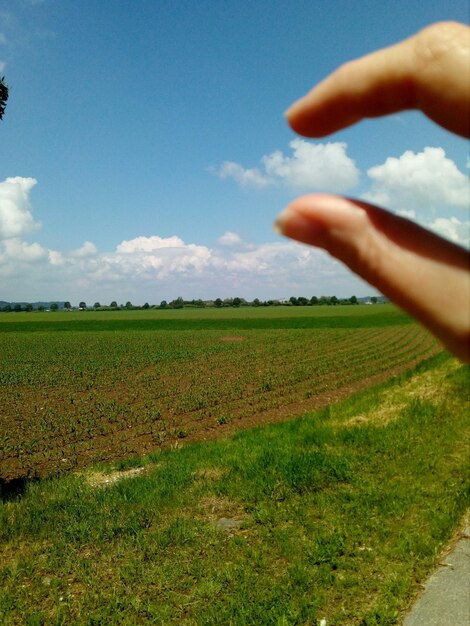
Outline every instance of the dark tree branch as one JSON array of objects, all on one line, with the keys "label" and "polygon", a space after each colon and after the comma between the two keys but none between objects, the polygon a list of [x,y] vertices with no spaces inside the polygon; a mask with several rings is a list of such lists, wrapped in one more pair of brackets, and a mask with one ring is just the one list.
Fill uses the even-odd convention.
[{"label": "dark tree branch", "polygon": [[0,77],[0,121],[3,117],[6,105],[8,99],[9,91],[8,87],[5,83],[4,81],[4,77]]}]

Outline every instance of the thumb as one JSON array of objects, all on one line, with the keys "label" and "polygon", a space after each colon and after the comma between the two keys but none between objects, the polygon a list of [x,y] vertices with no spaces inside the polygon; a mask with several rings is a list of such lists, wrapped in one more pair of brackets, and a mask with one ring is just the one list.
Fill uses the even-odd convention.
[{"label": "thumb", "polygon": [[314,194],[301,197],[288,206],[278,218],[275,225],[276,231],[298,241],[323,248],[424,324],[455,354],[464,360],[469,360],[470,316],[470,289],[469,256],[466,251],[411,222],[372,205],[343,197],[319,194]]}]

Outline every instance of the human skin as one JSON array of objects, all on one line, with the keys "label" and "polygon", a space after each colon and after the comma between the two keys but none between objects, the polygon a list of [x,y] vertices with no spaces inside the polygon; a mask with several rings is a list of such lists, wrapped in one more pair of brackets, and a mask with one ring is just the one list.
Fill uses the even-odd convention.
[{"label": "human skin", "polygon": [[[276,228],[280,233],[302,242],[323,248],[427,326],[451,352],[464,361],[470,361],[470,256],[467,251],[409,221],[370,204],[349,198],[326,194],[310,194],[293,201],[276,220]],[[430,26],[414,36],[398,44],[345,64],[292,106],[285,114],[293,130],[307,137],[322,137],[369,117],[376,117],[407,109],[418,109],[443,127],[466,138],[470,132],[470,29],[460,24],[445,22]]]}]

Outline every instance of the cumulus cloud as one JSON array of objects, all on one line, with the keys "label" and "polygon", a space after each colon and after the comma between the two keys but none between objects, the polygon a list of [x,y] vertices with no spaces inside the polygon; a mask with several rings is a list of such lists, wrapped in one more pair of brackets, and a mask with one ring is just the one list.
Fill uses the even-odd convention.
[{"label": "cumulus cloud", "polygon": [[371,168],[367,171],[367,175],[372,179],[372,186],[370,191],[362,196],[365,200],[385,207],[397,210],[435,210],[443,206],[462,209],[468,208],[470,197],[470,189],[469,180],[446,155],[442,148],[426,147],[423,152],[415,153],[411,151],[407,151],[398,158],[390,157],[382,164]]},{"label": "cumulus cloud", "polygon": [[244,244],[239,234],[230,231],[226,231],[218,240],[219,245],[224,246],[230,247],[239,246]]},{"label": "cumulus cloud", "polygon": [[352,188],[359,182],[359,172],[353,160],[346,155],[347,144],[338,142],[325,144],[308,142],[300,139],[295,139],[289,144],[294,154],[290,157],[284,155],[280,150],[276,151],[262,159],[267,175],[274,180],[278,179],[293,187],[301,189],[334,189],[339,192]]},{"label": "cumulus cloud", "polygon": [[77,258],[84,258],[97,255],[98,251],[96,247],[93,243],[89,241],[85,241],[79,248],[71,252],[70,255]]},{"label": "cumulus cloud", "polygon": [[11,177],[0,183],[0,240],[21,237],[40,226],[40,224],[34,221],[31,211],[29,196],[31,190],[38,182],[33,178],[15,177]]},{"label": "cumulus cloud", "polygon": [[49,263],[53,266],[59,266],[64,265],[65,261],[65,258],[63,254],[57,251],[51,250],[48,251],[48,255]]},{"label": "cumulus cloud", "polygon": [[438,234],[456,243],[470,248],[470,221],[463,222],[455,217],[447,218],[439,217],[428,224],[429,228]]},{"label": "cumulus cloud", "polygon": [[150,252],[164,248],[180,248],[185,245],[182,239],[176,236],[164,238],[157,236],[146,237],[142,236],[129,240],[125,240],[117,246],[116,252],[122,253]]},{"label": "cumulus cloud", "polygon": [[0,264],[12,261],[22,263],[33,263],[43,259],[47,258],[48,254],[47,250],[42,247],[39,243],[34,243],[30,244],[18,238],[8,238],[2,244],[0,255]]},{"label": "cumulus cloud", "polygon": [[406,210],[408,209],[397,209],[396,212],[397,215],[410,219],[415,219],[416,217],[416,211],[412,209]]},{"label": "cumulus cloud", "polygon": [[[203,298],[235,296],[270,298],[281,298],[293,295],[336,295],[341,297],[371,293],[371,288],[355,277],[342,265],[319,250],[287,241],[259,244],[245,242],[236,231],[225,231],[212,247],[185,240],[176,235],[165,237],[154,234],[121,241],[113,250],[101,251],[89,240],[73,251],[50,250],[37,243],[26,241],[28,235],[40,225],[33,219],[29,196],[36,182],[34,178],[14,177],[0,183],[0,272],[3,298],[26,300],[56,298],[104,302],[113,300],[157,302],[179,296]],[[469,224],[449,211],[468,205],[468,180],[440,148],[427,148],[421,153],[406,152],[399,158],[391,158],[368,171],[373,186],[364,198],[395,209],[400,214],[419,221],[454,242],[470,245]],[[238,172],[239,182],[251,180],[257,186],[280,184],[312,188],[321,184],[324,190],[335,179],[336,188],[356,184],[359,174],[353,161],[346,155],[346,144],[311,144],[298,139],[291,142],[292,155],[288,156],[278,151],[262,158],[262,170],[245,170],[239,165],[231,172]],[[435,213],[425,211],[426,221],[422,216],[422,208],[435,208]],[[439,211],[445,204],[446,212]]]},{"label": "cumulus cloud", "polygon": [[[143,236],[121,242],[114,251],[100,252],[89,241],[70,253],[46,249],[37,243],[29,244],[18,238],[10,238],[0,243],[0,274],[5,295],[11,299],[29,299],[62,298],[74,301],[95,299],[104,302],[116,299],[157,302],[179,296],[210,298],[238,295],[246,297],[281,298],[300,293],[311,294],[318,293],[346,295],[371,291],[357,279],[352,278],[348,271],[321,251],[287,241],[256,245],[243,242],[238,234],[229,231],[222,235],[215,246],[211,247],[183,241],[180,237]],[[15,296],[8,296],[9,290],[15,290]],[[24,291],[18,294],[19,283]]]},{"label": "cumulus cloud", "polygon": [[155,235],[150,237],[141,236],[131,240],[127,240],[118,245],[115,253],[104,254],[101,260],[99,274],[108,273],[113,275],[117,272],[133,272],[137,275],[148,280],[164,280],[172,276],[179,276],[199,273],[210,263],[211,251],[207,247],[191,243],[187,244],[180,238],[176,236],[164,238]]},{"label": "cumulus cloud", "polygon": [[225,161],[219,168],[212,168],[213,172],[222,178],[231,178],[244,187],[254,187],[261,188],[278,184],[282,184],[300,190],[325,190],[342,192],[355,186],[359,180],[359,171],[354,162],[347,154],[347,144],[339,142],[326,144],[309,142],[301,139],[295,139],[288,144],[292,150],[292,156],[285,155],[280,149],[262,157],[262,170],[257,168],[248,169],[237,163]]},{"label": "cumulus cloud", "polygon": [[210,168],[210,171],[218,175],[222,179],[232,178],[243,187],[249,187],[262,188],[272,184],[273,181],[271,180],[257,168],[248,169],[235,162],[226,161],[218,168]]}]

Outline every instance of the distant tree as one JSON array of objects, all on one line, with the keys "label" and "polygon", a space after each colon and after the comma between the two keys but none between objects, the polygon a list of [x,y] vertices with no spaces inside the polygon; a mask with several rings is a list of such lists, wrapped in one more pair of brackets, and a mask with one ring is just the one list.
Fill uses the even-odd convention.
[{"label": "distant tree", "polygon": [[176,309],[180,309],[183,308],[184,304],[184,301],[182,297],[181,296],[176,299],[170,302],[170,306],[171,306]]},{"label": "distant tree", "polygon": [[297,299],[297,304],[300,306],[306,306],[309,304],[309,300],[306,298],[302,296]]},{"label": "distant tree", "polygon": [[294,306],[298,306],[298,300],[297,298],[292,296],[292,297],[289,298],[289,302]]},{"label": "distant tree", "polygon": [[71,303],[69,301],[65,301],[67,302],[64,302],[64,309],[71,309],[72,307],[71,308]]},{"label": "distant tree", "polygon": [[21,312],[22,310],[21,304],[17,303],[16,303],[13,310],[16,312]]},{"label": "distant tree", "polygon": [[253,306],[257,307],[261,306],[259,305],[261,304],[259,299],[257,298],[255,298],[252,303]]},{"label": "distant tree", "polygon": [[86,303],[83,301],[82,300],[79,304],[79,309],[86,309],[87,307]]},{"label": "distant tree", "polygon": [[133,307],[132,303],[129,301],[127,301],[125,307],[127,309],[132,309]]},{"label": "distant tree", "polygon": [[160,304],[160,308],[163,309],[167,308],[168,306],[168,304],[166,300],[162,300]]},{"label": "distant tree", "polygon": [[354,305],[358,304],[358,301],[356,296],[354,295],[350,297],[349,302]]},{"label": "distant tree", "polygon": [[375,296],[372,296],[370,299],[370,301],[374,304],[376,304],[378,300],[379,299]]},{"label": "distant tree", "polygon": [[58,304],[56,303],[51,303],[50,308],[51,311],[57,311],[58,309]]},{"label": "distant tree", "polygon": [[100,308],[101,306],[99,302],[95,302],[93,306],[94,309]]},{"label": "distant tree", "polygon": [[215,307],[222,307],[223,303],[224,302],[220,299],[222,298],[217,298],[214,302]]},{"label": "distant tree", "polygon": [[241,305],[242,301],[239,297],[235,297],[232,302],[232,306],[235,307],[239,307]]},{"label": "distant tree", "polygon": [[314,296],[312,296],[310,300],[310,304],[313,306],[319,305],[318,304],[318,297]]},{"label": "distant tree", "polygon": [[337,305],[339,302],[338,298],[336,296],[332,296],[330,299],[330,304],[333,305]]},{"label": "distant tree", "polygon": [[142,308],[145,309],[149,309],[150,307],[149,303],[147,302],[145,303],[144,304]]},{"label": "distant tree", "polygon": [[3,117],[4,113],[9,94],[9,90],[7,85],[6,85],[4,77],[0,77],[0,121]]},{"label": "distant tree", "polygon": [[11,304],[7,304],[3,309],[4,312],[11,312],[12,310]]},{"label": "distant tree", "polygon": [[330,298],[326,296],[321,296],[319,299],[319,304],[322,305],[329,305],[330,303]]},{"label": "distant tree", "polygon": [[39,305],[38,307],[38,311],[42,312],[43,310],[44,312],[45,308],[43,305]]},{"label": "distant tree", "polygon": [[110,307],[113,308],[118,308],[117,302],[116,301],[113,301],[110,303]]}]

